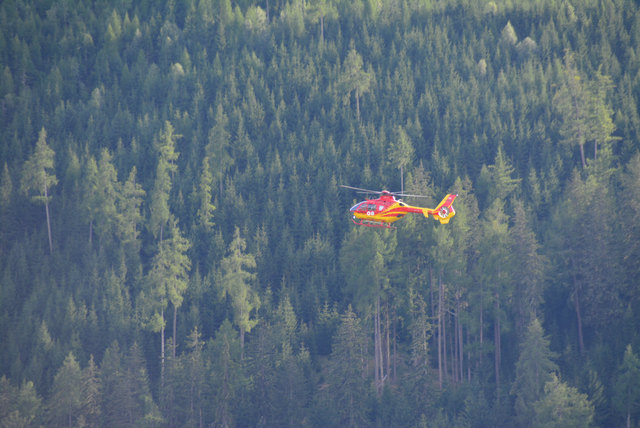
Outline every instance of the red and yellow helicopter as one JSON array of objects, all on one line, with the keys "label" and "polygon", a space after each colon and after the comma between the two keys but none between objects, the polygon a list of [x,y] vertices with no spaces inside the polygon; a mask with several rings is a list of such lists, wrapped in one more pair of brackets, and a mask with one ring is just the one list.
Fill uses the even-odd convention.
[{"label": "red and yellow helicopter", "polygon": [[355,190],[359,193],[380,195],[376,198],[367,199],[356,204],[350,210],[352,214],[352,220],[355,224],[370,227],[389,228],[393,228],[392,223],[402,218],[408,213],[415,213],[422,214],[427,218],[431,216],[442,224],[447,224],[456,213],[452,204],[458,194],[447,194],[445,197],[435,209],[411,206],[403,202],[399,197],[426,197],[419,195],[410,195],[399,192],[392,192],[384,190],[380,191],[376,191],[343,185],[339,187]]}]

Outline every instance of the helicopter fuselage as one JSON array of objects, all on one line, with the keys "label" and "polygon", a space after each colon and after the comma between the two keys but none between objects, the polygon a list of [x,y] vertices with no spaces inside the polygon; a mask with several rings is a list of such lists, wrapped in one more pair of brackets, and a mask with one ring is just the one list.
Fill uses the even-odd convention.
[{"label": "helicopter fuselage", "polygon": [[387,191],[383,191],[380,197],[375,199],[369,199],[358,203],[351,208],[352,218],[353,222],[359,225],[374,227],[383,227],[390,228],[392,223],[402,218],[409,213],[414,213],[423,214],[426,218],[432,216],[444,224],[448,223],[451,217],[455,216],[455,211],[452,206],[453,201],[457,195],[453,194],[448,194],[438,206],[437,208],[433,209],[412,206],[407,204],[400,200],[396,199],[394,195]]}]

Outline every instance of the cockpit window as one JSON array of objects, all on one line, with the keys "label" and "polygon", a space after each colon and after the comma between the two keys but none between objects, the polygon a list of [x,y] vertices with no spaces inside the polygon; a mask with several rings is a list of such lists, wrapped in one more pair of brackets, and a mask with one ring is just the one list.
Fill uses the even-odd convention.
[{"label": "cockpit window", "polygon": [[350,211],[356,211],[362,208],[363,204],[366,204],[366,202],[361,202],[359,203],[358,203],[351,208]]}]

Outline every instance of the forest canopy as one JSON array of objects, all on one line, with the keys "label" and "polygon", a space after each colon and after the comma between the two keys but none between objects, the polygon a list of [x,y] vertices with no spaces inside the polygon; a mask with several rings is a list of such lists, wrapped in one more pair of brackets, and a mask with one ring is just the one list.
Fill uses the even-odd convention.
[{"label": "forest canopy", "polygon": [[[640,8],[631,0],[554,1],[391,0],[194,0],[94,2],[7,0],[0,3],[0,386],[0,426],[505,426],[634,426],[640,423],[640,293],[640,52]],[[360,197],[339,184],[428,196],[410,204],[433,207],[447,193],[457,193],[455,218],[446,226],[420,216],[406,216],[392,231],[358,227],[349,221],[349,209]]]}]

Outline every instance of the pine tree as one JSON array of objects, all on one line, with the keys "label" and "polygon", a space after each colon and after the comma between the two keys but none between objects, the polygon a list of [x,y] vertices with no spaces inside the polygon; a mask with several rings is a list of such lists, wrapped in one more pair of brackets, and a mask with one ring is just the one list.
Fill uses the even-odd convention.
[{"label": "pine tree", "polygon": [[401,192],[404,192],[404,168],[411,164],[415,151],[407,133],[401,126],[397,126],[394,133],[393,140],[390,144],[388,158],[390,163],[395,167],[400,168],[401,184]]},{"label": "pine tree", "polygon": [[150,214],[149,224],[154,237],[160,241],[164,240],[164,227],[169,220],[171,215],[169,204],[169,199],[173,181],[173,177],[178,168],[175,162],[178,158],[179,154],[175,151],[176,140],[181,136],[174,133],[174,128],[170,122],[166,121],[163,130],[158,137],[154,140],[154,144],[158,153],[155,182],[151,193]]},{"label": "pine tree", "polygon": [[91,355],[87,365],[82,371],[82,408],[81,412],[84,417],[85,422],[88,427],[100,427],[101,403],[101,394],[100,373],[98,368],[94,361],[93,355]]},{"label": "pine tree", "polygon": [[360,99],[363,94],[369,91],[373,80],[373,73],[362,70],[363,62],[361,55],[357,53],[354,47],[351,47],[345,60],[342,67],[343,71],[340,80],[340,85],[343,91],[347,94],[344,98],[344,102],[347,104],[352,91],[355,95],[357,117],[360,121]]},{"label": "pine tree", "polygon": [[340,426],[345,426],[353,427],[366,425],[367,420],[366,415],[367,383],[366,379],[367,353],[367,340],[361,325],[361,321],[349,306],[341,318],[341,322],[335,335],[332,349],[328,379],[334,405],[338,412]]},{"label": "pine tree", "polygon": [[631,345],[627,345],[621,365],[618,368],[618,373],[616,381],[614,384],[614,393],[613,402],[616,410],[625,417],[626,427],[631,428],[632,424],[632,418],[636,418],[640,412],[640,359],[633,351]]},{"label": "pine tree", "polygon": [[568,386],[565,382],[560,381],[555,373],[550,376],[552,377],[544,386],[544,394],[542,398],[534,404],[535,416],[533,427],[538,428],[587,428],[592,425],[594,414],[594,409],[592,404],[586,395],[579,392],[576,388]]},{"label": "pine tree", "polygon": [[51,424],[55,426],[66,426],[71,427],[77,425],[83,425],[87,422],[81,412],[83,401],[83,392],[82,388],[83,384],[81,369],[73,354],[69,353],[65,359],[63,364],[56,374],[53,382],[52,391],[47,404],[48,412],[48,418]]},{"label": "pine tree", "polygon": [[12,385],[10,381],[3,375],[0,379],[0,426],[5,427],[26,427],[39,425],[43,408],[42,404],[42,400],[37,394],[33,382],[24,382],[20,387]]},{"label": "pine tree", "polygon": [[177,310],[181,306],[184,294],[188,285],[188,273],[191,266],[191,262],[187,254],[190,244],[188,240],[182,236],[179,227],[173,222],[170,229],[171,237],[159,242],[158,251],[152,261],[152,266],[147,277],[147,281],[149,288],[149,293],[147,297],[151,299],[148,303],[151,309],[151,319],[148,326],[152,331],[161,333],[161,361],[164,365],[165,349],[165,317],[164,313],[168,303],[171,302],[173,309],[173,344],[172,355],[175,359],[177,316]]},{"label": "pine tree", "polygon": [[547,260],[541,253],[541,247],[536,238],[535,234],[528,223],[528,219],[522,201],[513,201],[514,215],[513,226],[510,230],[511,240],[509,245],[510,249],[509,263],[514,284],[513,304],[516,318],[515,322],[517,331],[524,332],[526,327],[531,320],[536,317],[539,311],[539,307],[543,300],[543,282]]},{"label": "pine tree", "polygon": [[552,360],[557,356],[549,349],[549,339],[544,336],[544,332],[538,319],[534,318],[528,326],[526,333],[520,345],[520,351],[519,358],[516,364],[516,376],[511,389],[511,394],[515,396],[515,409],[519,426],[523,427],[532,426],[535,411],[534,404],[543,397],[545,384],[552,379],[553,373],[557,371],[558,367]]},{"label": "pine tree", "polygon": [[44,126],[39,134],[34,153],[28,159],[24,165],[22,174],[21,189],[24,194],[29,195],[33,193],[32,200],[45,205],[45,209],[50,253],[53,253],[53,249],[49,203],[51,199],[50,189],[58,183],[55,173],[55,167],[54,162],[55,152],[48,145],[46,140],[47,136]]},{"label": "pine tree", "polygon": [[240,392],[240,387],[243,381],[241,371],[241,347],[237,335],[229,321],[225,320],[218,330],[209,347],[212,364],[211,379],[212,396],[214,405],[213,412],[215,426],[226,427],[234,426],[234,403]]},{"label": "pine tree", "polygon": [[228,248],[227,255],[220,263],[221,273],[219,288],[222,298],[229,296],[233,310],[234,324],[240,329],[240,346],[243,353],[245,334],[250,332],[257,323],[254,312],[260,307],[260,298],[253,286],[256,275],[253,271],[256,267],[255,257],[246,251],[246,242],[240,235],[240,230],[236,226],[233,239]]}]

